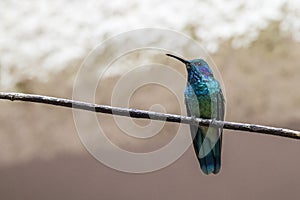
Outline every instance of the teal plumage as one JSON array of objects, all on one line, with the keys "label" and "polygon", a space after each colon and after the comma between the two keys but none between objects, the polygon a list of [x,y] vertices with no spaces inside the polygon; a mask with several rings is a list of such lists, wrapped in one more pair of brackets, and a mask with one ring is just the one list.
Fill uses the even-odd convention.
[{"label": "teal plumage", "polygon": [[[167,54],[169,56],[179,60],[185,64],[188,72],[187,85],[184,93],[188,116],[204,118],[209,119],[224,120],[224,113],[225,107],[223,94],[219,82],[214,78],[212,70],[204,60],[200,59],[196,59],[188,61],[173,55]],[[221,165],[221,157],[222,135],[223,129],[221,128],[190,125],[190,129],[193,140],[194,149],[202,170],[206,174],[216,174],[220,171]]]}]

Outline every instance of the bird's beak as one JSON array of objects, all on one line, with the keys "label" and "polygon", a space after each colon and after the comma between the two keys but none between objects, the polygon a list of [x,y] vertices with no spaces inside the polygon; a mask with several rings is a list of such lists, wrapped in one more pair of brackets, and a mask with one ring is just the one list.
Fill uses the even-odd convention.
[{"label": "bird's beak", "polygon": [[166,55],[174,58],[182,62],[187,65],[187,64],[191,63],[189,61],[184,59],[171,54],[166,54]]}]

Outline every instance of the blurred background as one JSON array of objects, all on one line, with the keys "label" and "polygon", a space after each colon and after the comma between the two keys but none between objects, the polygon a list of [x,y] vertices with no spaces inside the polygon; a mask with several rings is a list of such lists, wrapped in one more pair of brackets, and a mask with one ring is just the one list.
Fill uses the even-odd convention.
[{"label": "blurred background", "polygon": [[[203,1],[189,0],[180,2],[168,0],[162,1],[155,0],[151,1],[91,0],[84,1],[74,0],[32,1],[1,0],[0,5],[0,91],[23,92],[67,98],[71,98],[74,79],[78,70],[86,55],[97,45],[110,37],[132,29],[153,27],[169,29],[183,33],[193,38],[206,48],[221,73],[226,91],[226,120],[260,124],[300,130],[300,95],[298,87],[300,83],[300,1],[269,0],[263,1],[250,1],[226,0]],[[298,141],[289,139],[242,132],[224,130],[222,170],[217,176],[204,176],[200,170],[191,147],[173,164],[161,170],[144,174],[131,174],[116,171],[105,166],[93,158],[86,150],[80,140],[75,128],[71,109],[29,103],[0,101],[0,199],[167,199],[270,199],[299,198],[298,188],[299,184],[300,146]],[[158,135],[147,140],[133,139],[123,135],[110,116],[99,114],[99,119],[109,130],[106,135],[122,148],[135,152],[147,152],[161,147],[170,141],[179,126],[168,122]],[[139,89],[130,100],[130,107],[148,109],[154,104],[162,104],[168,113],[179,113],[178,103],[172,94],[164,88],[156,86],[146,86]],[[107,73],[99,86],[100,92],[97,96],[97,103],[110,104],[110,95],[114,85],[125,71],[121,67]],[[182,64],[168,60],[163,56],[154,60],[170,64],[185,77],[186,73]],[[147,125],[148,121],[136,120],[139,125]],[[108,48],[105,56],[111,55]],[[99,60],[99,70],[103,69]]]}]

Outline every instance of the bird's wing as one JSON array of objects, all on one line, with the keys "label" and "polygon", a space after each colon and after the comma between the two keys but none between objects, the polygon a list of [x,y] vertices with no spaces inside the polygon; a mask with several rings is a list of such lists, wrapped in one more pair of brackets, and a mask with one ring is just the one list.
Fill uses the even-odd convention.
[{"label": "bird's wing", "polygon": [[[202,134],[197,134],[196,138],[198,139],[198,143],[202,142],[201,147],[200,145],[199,152],[200,164],[203,171],[207,174],[212,173],[217,174],[221,167],[221,154],[222,140],[222,136],[223,128],[210,127],[212,126],[206,127],[200,126],[198,132]],[[210,95],[211,101],[211,118],[218,120],[224,120],[224,110],[225,112],[224,103],[224,98],[221,90],[218,92]]]},{"label": "bird's wing", "polygon": [[[215,128],[211,127],[208,132],[210,132],[206,135],[210,136],[211,141],[213,141],[214,147],[212,148],[215,160],[215,167],[213,173],[218,173],[221,167],[221,156],[222,142],[222,138],[223,128]],[[222,121],[224,120],[225,108],[225,103],[223,94],[221,90],[220,91],[220,92],[216,94],[216,120],[220,120]]]},{"label": "bird's wing", "polygon": [[[216,112],[216,120],[224,121],[225,113],[225,100],[222,92],[220,89],[220,91],[216,96],[217,101],[216,106],[217,107]],[[222,139],[223,128],[218,128],[218,131],[220,139],[222,142]],[[223,143],[221,142],[220,146],[221,149],[221,144]]]},{"label": "bird's wing", "polygon": [[[200,117],[200,114],[199,103],[198,103],[196,95],[194,95],[190,93],[185,93],[185,102],[187,111],[187,115],[190,116],[196,117]],[[196,137],[199,126],[197,125],[192,125],[191,123],[190,128],[190,130],[193,142],[193,144],[196,155],[198,155],[199,151],[199,146],[197,142],[197,138]]]}]

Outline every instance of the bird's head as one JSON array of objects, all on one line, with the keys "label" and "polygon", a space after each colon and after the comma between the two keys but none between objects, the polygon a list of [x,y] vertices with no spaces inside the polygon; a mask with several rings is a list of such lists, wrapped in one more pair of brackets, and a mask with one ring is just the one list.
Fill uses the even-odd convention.
[{"label": "bird's head", "polygon": [[180,61],[185,64],[188,72],[192,71],[197,72],[203,75],[212,76],[213,76],[213,73],[206,62],[202,59],[184,60],[186,59],[181,58],[171,54],[166,54],[166,55],[174,58]]}]

